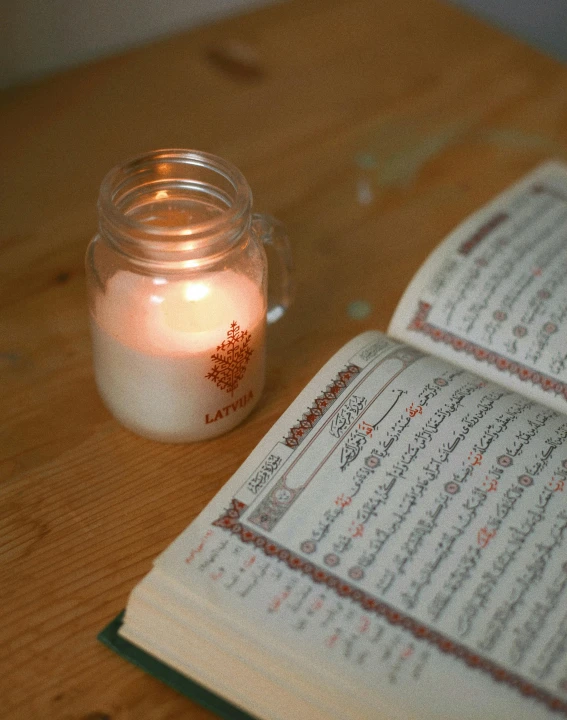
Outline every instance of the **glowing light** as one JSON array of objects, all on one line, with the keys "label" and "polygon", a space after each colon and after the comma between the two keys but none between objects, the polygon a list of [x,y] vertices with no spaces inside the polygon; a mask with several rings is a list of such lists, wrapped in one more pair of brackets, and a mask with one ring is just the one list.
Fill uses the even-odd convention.
[{"label": "glowing light", "polygon": [[155,277],[152,281],[154,285],[163,285],[167,284],[167,280],[164,278],[159,277]]},{"label": "glowing light", "polygon": [[207,296],[210,291],[208,286],[200,282],[195,283],[187,283],[185,287],[184,293],[186,300],[191,301],[197,301],[201,300]]},{"label": "glowing light", "polygon": [[164,199],[169,197],[168,191],[166,190],[158,190],[156,194],[155,199]]}]

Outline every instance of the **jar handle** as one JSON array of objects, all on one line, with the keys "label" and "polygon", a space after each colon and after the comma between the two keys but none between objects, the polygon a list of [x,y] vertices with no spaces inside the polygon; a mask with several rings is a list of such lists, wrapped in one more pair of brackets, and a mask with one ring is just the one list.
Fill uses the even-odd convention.
[{"label": "jar handle", "polygon": [[[271,216],[262,214],[254,214],[252,220],[252,227],[258,239],[265,247],[268,257],[268,301],[267,320],[269,324],[276,322],[284,315],[292,300],[293,294],[293,272],[291,246],[284,225]],[[270,255],[274,255],[277,262],[270,262]]]}]

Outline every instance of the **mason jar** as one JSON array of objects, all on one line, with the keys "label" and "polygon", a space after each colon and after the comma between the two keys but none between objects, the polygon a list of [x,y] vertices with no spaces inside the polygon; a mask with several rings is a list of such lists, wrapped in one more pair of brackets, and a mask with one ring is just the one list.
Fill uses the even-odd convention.
[{"label": "mason jar", "polygon": [[[267,216],[252,214],[252,193],[241,171],[225,160],[203,152],[184,150],[158,150],[131,160],[109,171],[101,185],[98,204],[99,231],[87,248],[86,270],[95,380],[101,397],[112,414],[126,427],[139,434],[163,442],[184,442],[208,439],[232,429],[250,413],[261,396],[265,378],[266,322],[273,322],[284,313],[291,299],[291,257],[288,239],[279,224]],[[268,270],[265,248],[272,248],[278,282],[268,301]]]}]

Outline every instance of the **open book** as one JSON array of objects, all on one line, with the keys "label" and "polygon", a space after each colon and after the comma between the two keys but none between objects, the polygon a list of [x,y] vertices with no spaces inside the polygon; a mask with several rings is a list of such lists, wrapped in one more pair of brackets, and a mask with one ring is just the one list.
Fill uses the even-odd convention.
[{"label": "open book", "polygon": [[457,228],[432,254],[405,292],[386,335],[367,332],[347,344],[326,364],[197,519],[173,542],[131,594],[119,634],[122,647],[141,647],[139,658],[156,658],[179,678],[187,677],[232,704],[235,718],[248,715],[265,720],[441,720],[548,719],[567,715],[567,168],[553,162],[540,168]]}]

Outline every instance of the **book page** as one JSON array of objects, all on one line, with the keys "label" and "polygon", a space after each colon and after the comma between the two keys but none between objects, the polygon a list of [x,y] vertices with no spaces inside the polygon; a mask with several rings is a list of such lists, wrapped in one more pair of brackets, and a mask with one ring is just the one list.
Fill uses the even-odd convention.
[{"label": "book page", "polygon": [[[187,660],[177,651],[178,666],[197,673],[204,642],[224,649],[228,667],[248,665],[258,674],[314,705],[324,716],[374,720],[379,718],[499,720],[508,717],[541,719],[567,715],[567,418],[550,409],[377,333],[366,333],[342,349],[308,386],[196,521],[157,559],[155,570],[135,589],[126,614],[125,636],[144,645],[143,627],[135,622],[139,605],[157,606],[155,587],[170,585],[165,612],[177,629],[170,641],[187,648]],[[244,688],[224,672],[223,694],[241,704],[246,693],[261,717],[292,720],[284,708],[266,708],[266,696],[251,685]],[[189,622],[198,652],[191,656],[192,641],[176,639]],[[215,680],[203,672],[199,679],[215,689]]]},{"label": "book page", "polygon": [[463,223],[431,255],[411,282],[398,306],[389,328],[391,335],[433,354],[441,356],[562,412],[567,412],[567,165],[547,162]]}]

